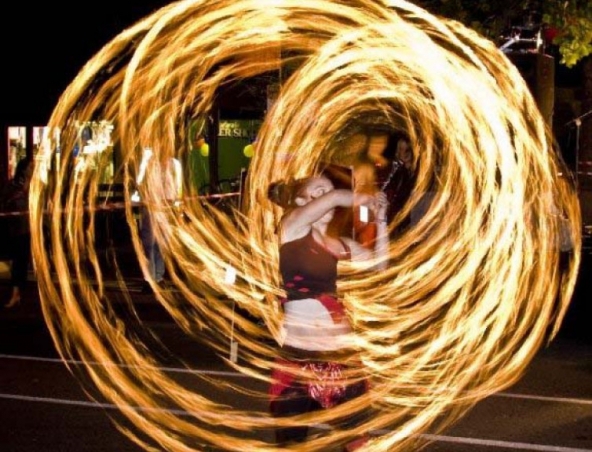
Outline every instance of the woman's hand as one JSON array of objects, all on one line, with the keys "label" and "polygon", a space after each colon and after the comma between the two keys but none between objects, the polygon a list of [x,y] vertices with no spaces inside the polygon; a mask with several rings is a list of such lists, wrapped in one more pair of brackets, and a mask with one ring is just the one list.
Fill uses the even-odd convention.
[{"label": "woman's hand", "polygon": [[373,194],[361,193],[356,193],[354,197],[354,205],[357,207],[362,206],[366,206],[374,214],[374,218],[378,220],[385,220],[388,206],[388,201],[385,193],[380,191]]}]

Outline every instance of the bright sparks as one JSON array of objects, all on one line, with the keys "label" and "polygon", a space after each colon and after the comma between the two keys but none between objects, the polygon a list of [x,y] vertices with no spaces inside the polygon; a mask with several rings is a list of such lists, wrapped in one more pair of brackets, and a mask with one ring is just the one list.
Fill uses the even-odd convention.
[{"label": "bright sparks", "polygon": [[[415,450],[421,433],[442,431],[481,399],[516,382],[537,350],[556,334],[573,291],[580,256],[580,218],[576,198],[544,122],[520,74],[495,45],[456,23],[438,19],[404,1],[333,1],[189,0],[171,4],[122,32],[90,60],[62,96],[51,117],[50,128],[60,130],[58,159],[55,134],[49,134],[37,168],[55,168],[50,178],[36,178],[31,188],[33,251],[45,318],[61,356],[91,363],[120,363],[126,366],[83,367],[101,396],[118,405],[130,424],[122,427],[137,443],[170,451],[204,450],[210,444],[229,451],[276,450],[268,433],[273,425],[323,424],[369,408],[373,411],[359,431],[334,429],[304,443],[302,451],[325,451],[365,430],[381,431],[367,450]],[[280,294],[275,230],[280,212],[264,196],[271,180],[307,175],[322,162],[347,162],[352,136],[365,125],[409,132],[418,170],[417,185],[403,213],[426,211],[403,236],[390,243],[390,268],[375,275],[349,268],[340,287],[353,317],[365,374],[373,386],[365,397],[303,419],[272,419],[266,411],[265,390],[275,355],[279,321],[276,299]],[[133,182],[142,168],[143,149],[151,148],[155,156],[183,158],[189,150],[188,119],[207,119],[221,91],[237,83],[254,83],[266,77],[281,87],[260,131],[240,215],[227,215],[189,193],[183,205],[166,207],[159,176],[146,169],[138,197],[149,206],[175,291],[158,291],[157,298],[184,333],[228,355],[229,343],[239,343],[241,360],[228,363],[261,383],[252,410],[233,408],[158,369],[159,360],[119,317],[103,286],[104,269],[94,247],[99,176],[108,161],[97,156],[73,177],[72,164],[77,122],[108,120],[114,125],[111,137],[122,154],[114,176],[125,184],[125,211],[140,264],[147,270],[132,209]],[[573,240],[573,253],[560,263],[559,237],[563,223]],[[217,387],[245,392],[220,378]]]}]

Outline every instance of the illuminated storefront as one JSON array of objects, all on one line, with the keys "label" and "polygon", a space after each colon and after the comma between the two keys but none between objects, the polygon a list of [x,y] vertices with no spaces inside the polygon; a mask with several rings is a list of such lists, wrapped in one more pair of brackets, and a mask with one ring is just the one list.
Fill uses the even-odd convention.
[{"label": "illuminated storefront", "polygon": [[13,178],[17,163],[27,155],[27,127],[21,126],[10,126],[8,129],[8,140],[7,147],[8,151],[7,160],[7,179],[9,180]]},{"label": "illuminated storefront", "polygon": [[100,121],[91,121],[77,124],[77,140],[72,154],[74,159],[74,177],[76,181],[79,175],[86,171],[96,171],[100,168],[102,173],[98,175],[99,184],[112,184],[114,181],[114,152],[113,147],[112,134],[114,127],[110,121],[102,120]]},{"label": "illuminated storefront", "polygon": [[[262,121],[253,119],[222,119],[219,124],[217,138],[217,147],[218,151],[217,160],[217,178],[223,189],[223,182],[240,178],[241,171],[247,169],[254,152],[253,144],[256,139]],[[199,136],[203,132],[199,122],[192,122],[190,126],[190,143],[187,161],[188,171],[188,183],[191,190],[204,194],[210,192],[210,170],[211,166],[210,143],[197,141]]]}]

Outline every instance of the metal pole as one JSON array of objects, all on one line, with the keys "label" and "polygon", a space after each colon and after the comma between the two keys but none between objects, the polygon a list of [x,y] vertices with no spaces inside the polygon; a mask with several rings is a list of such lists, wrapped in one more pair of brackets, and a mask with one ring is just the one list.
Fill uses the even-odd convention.
[{"label": "metal pole", "polygon": [[580,132],[582,121],[585,118],[592,115],[592,110],[590,110],[585,113],[571,120],[564,125],[567,126],[574,124],[576,127],[575,142],[575,179],[576,189],[579,188],[580,156]]}]

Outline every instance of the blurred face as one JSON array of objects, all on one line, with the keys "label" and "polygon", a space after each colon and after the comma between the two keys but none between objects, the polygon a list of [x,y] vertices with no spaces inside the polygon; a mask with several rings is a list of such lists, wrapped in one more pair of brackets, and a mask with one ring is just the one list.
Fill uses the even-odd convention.
[{"label": "blurred face", "polygon": [[374,164],[381,165],[387,163],[386,159],[383,155],[388,143],[388,135],[375,135],[371,136],[368,144],[368,149],[367,151],[368,157]]}]

